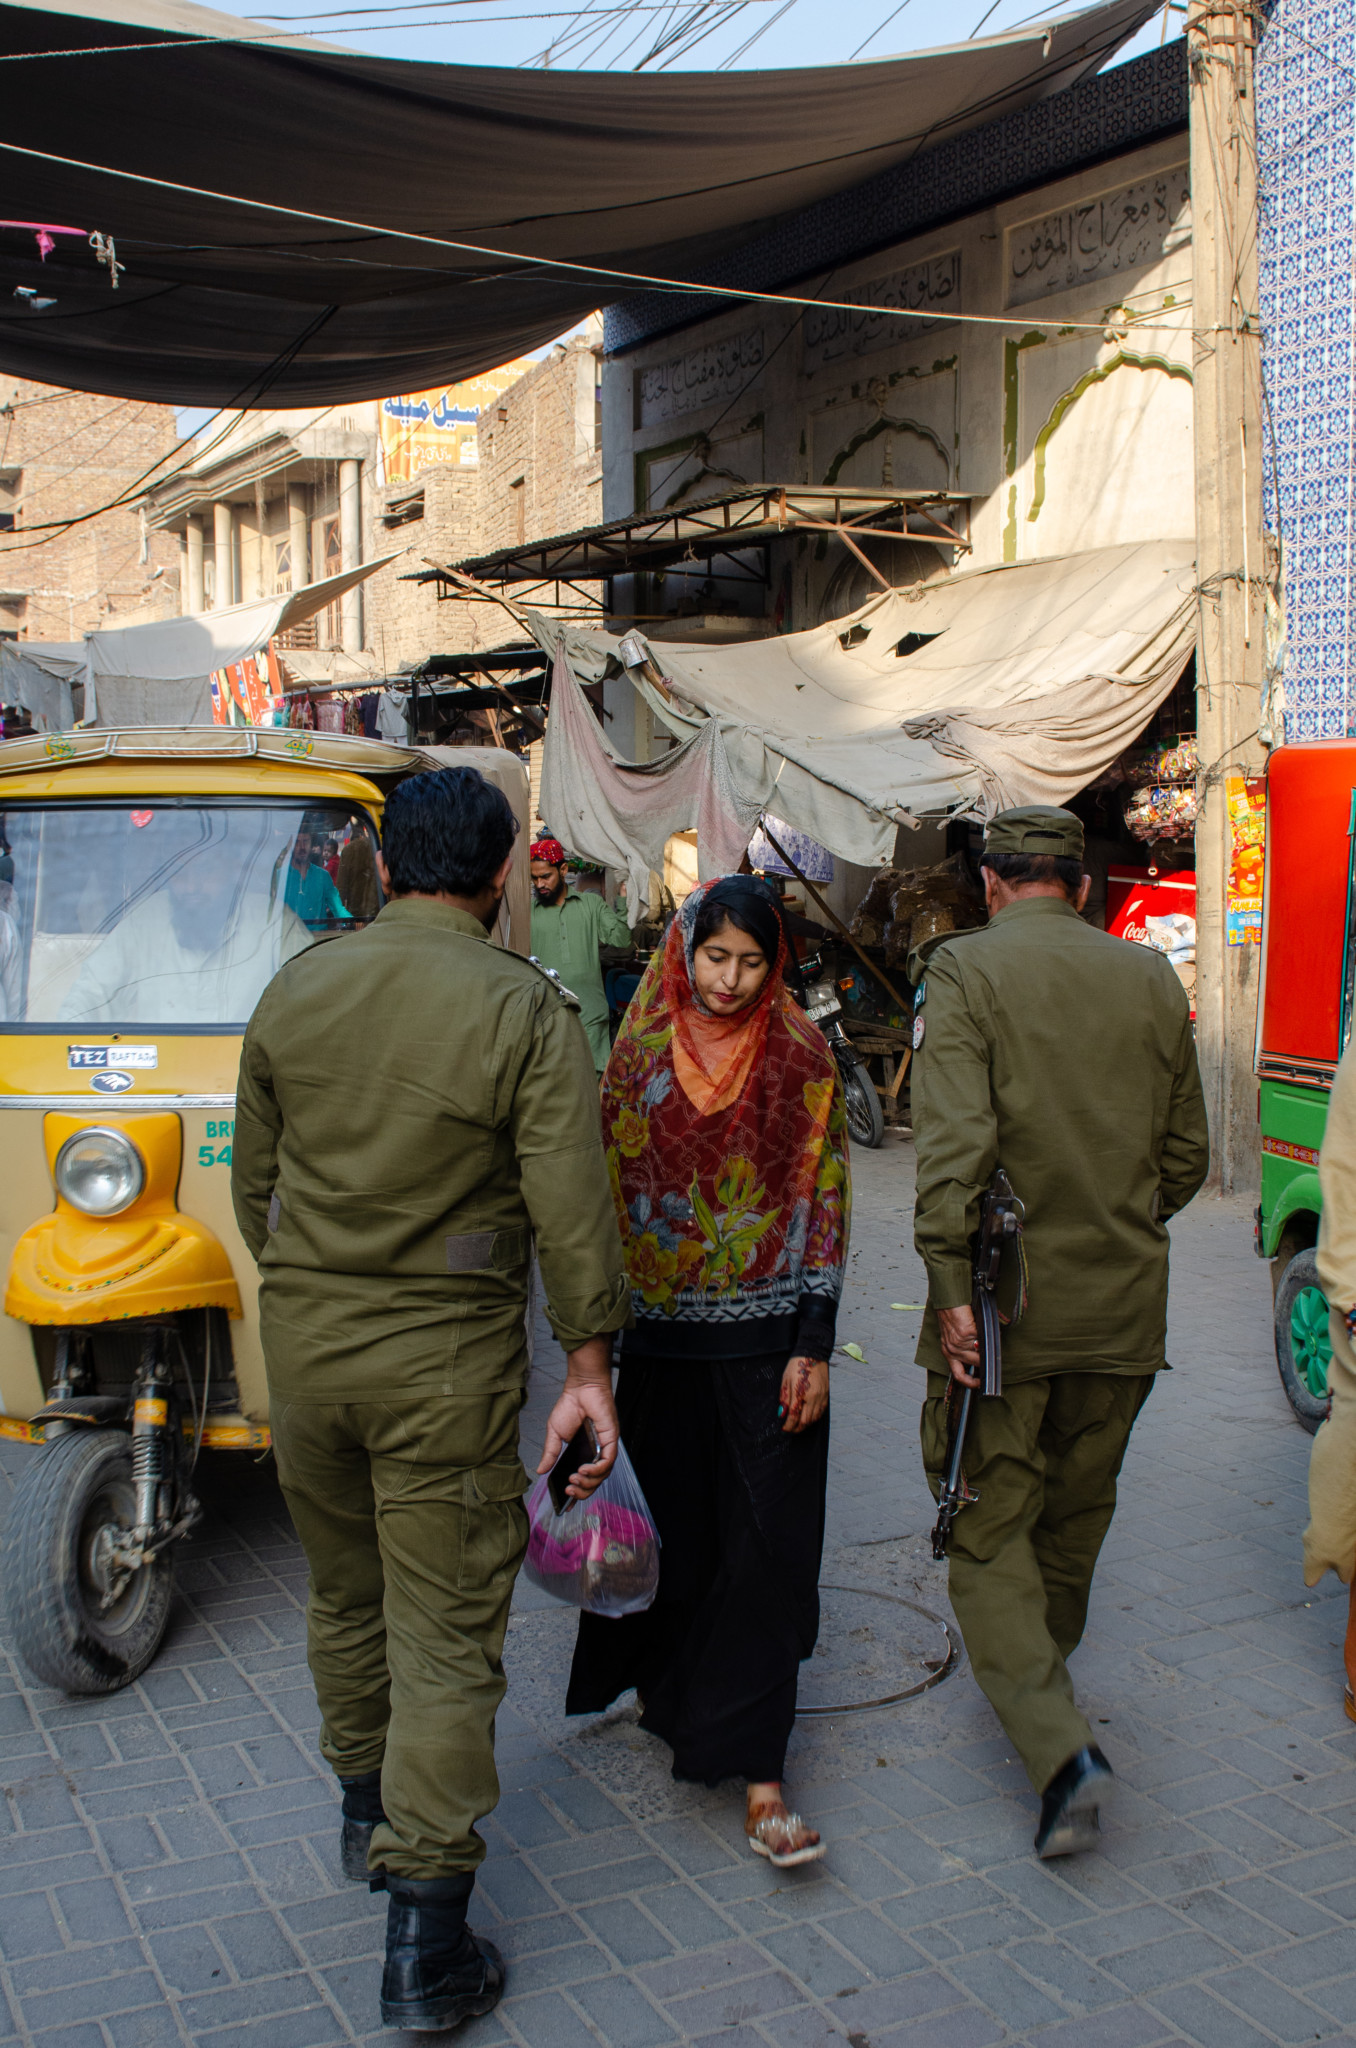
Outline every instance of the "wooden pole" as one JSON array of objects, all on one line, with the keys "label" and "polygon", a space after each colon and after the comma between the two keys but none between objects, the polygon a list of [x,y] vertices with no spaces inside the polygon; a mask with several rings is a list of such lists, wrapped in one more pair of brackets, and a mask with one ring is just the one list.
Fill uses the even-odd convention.
[{"label": "wooden pole", "polygon": [[1212,1139],[1211,1183],[1221,1192],[1256,1188],[1260,1162],[1253,1055],[1260,947],[1227,941],[1227,899],[1232,851],[1227,778],[1258,774],[1265,756],[1257,735],[1264,668],[1264,607],[1267,554],[1262,511],[1263,450],[1260,323],[1258,314],[1256,121],[1253,91],[1256,16],[1245,0],[1191,0],[1187,29],[1190,71],[1190,136],[1193,227],[1193,398],[1198,606],[1197,686],[1199,765],[1197,838],[1197,1040]]},{"label": "wooden pole", "polygon": [[825,900],[815,886],[776,840],[764,818],[761,827],[764,836],[777,855],[800,881],[823,911],[828,916],[866,968],[887,991],[901,1010],[907,1014],[912,1009],[912,1000],[899,994],[883,971],[872,962],[838,915]]}]

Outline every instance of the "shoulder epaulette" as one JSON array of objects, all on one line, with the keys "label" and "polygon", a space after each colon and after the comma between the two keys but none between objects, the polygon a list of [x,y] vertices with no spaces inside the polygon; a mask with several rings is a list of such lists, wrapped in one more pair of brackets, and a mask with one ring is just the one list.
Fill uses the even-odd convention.
[{"label": "shoulder epaulette", "polygon": [[578,996],[565,985],[556,971],[546,966],[536,956],[527,955],[527,963],[548,981],[561,1001],[567,1006],[579,1011],[582,1007]]}]

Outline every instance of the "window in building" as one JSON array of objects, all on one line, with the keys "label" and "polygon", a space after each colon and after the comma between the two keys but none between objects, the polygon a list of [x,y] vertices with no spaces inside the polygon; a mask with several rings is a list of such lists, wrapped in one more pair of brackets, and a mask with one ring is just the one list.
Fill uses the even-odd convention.
[{"label": "window in building", "polygon": [[0,466],[0,533],[14,532],[19,527],[20,499],[23,472],[21,468]]},{"label": "window in building", "polygon": [[274,541],[274,593],[290,592],[293,588],[292,567],[292,547],[290,535]]},{"label": "window in building", "polygon": [[516,541],[520,543],[526,540],[526,505],[525,476],[520,476],[511,483],[510,487],[513,510],[513,530]]},{"label": "window in building", "polygon": [[0,533],[16,531],[16,515],[14,511],[0,509]]},{"label": "window in building", "polygon": [[390,529],[422,521],[425,515],[425,490],[422,485],[415,488],[403,486],[391,493],[386,502],[382,515],[383,527]]}]

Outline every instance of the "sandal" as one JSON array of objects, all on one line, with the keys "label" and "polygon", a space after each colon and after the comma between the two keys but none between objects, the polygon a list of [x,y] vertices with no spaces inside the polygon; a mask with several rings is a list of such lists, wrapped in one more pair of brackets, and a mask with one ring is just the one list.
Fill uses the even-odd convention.
[{"label": "sandal", "polygon": [[774,1843],[779,1839],[788,1844],[807,1831],[807,1824],[798,1813],[783,1810],[763,1813],[751,1828],[746,1825],[746,1837],[753,1852],[768,1859],[777,1868],[789,1868],[820,1859],[826,1853],[823,1840],[813,1843],[804,1842],[798,1847],[775,1848]]}]

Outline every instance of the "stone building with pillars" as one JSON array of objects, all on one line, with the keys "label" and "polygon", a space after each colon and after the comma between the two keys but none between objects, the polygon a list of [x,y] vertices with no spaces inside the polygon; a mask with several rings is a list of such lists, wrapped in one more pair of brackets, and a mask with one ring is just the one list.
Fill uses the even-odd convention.
[{"label": "stone building with pillars", "polygon": [[388,480],[384,458],[381,401],[303,411],[256,411],[207,427],[180,473],[148,493],[144,509],[149,530],[177,537],[179,610],[194,613],[301,587],[394,552],[396,559],[292,636],[296,664],[310,683],[396,673],[434,654],[474,651],[521,635],[509,613],[495,604],[439,604],[431,590],[405,579],[431,559],[456,560],[502,540],[589,524],[601,511],[597,325],[551,351],[501,394],[458,461],[431,465],[411,479]]},{"label": "stone building with pillars", "polygon": [[[365,530],[365,497],[370,494],[377,448],[377,406],[370,402],[338,410],[249,412],[224,425],[213,423],[198,437],[194,457],[168,482],[149,491],[145,503],[148,526],[178,536],[179,610],[189,615],[308,585],[369,559]],[[357,588],[319,617],[314,645],[358,655],[364,648],[363,593]]]}]

